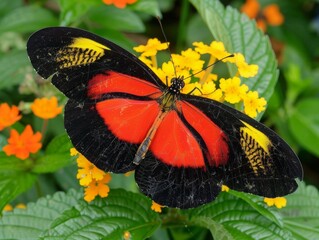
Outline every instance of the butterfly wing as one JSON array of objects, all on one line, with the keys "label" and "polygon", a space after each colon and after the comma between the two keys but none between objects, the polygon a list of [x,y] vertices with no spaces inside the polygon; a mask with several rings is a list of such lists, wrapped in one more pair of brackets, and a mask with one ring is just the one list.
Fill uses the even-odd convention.
[{"label": "butterfly wing", "polygon": [[[299,160],[290,147],[273,131],[246,115],[232,108],[218,102],[205,98],[187,95],[181,95],[180,108],[176,110],[181,121],[196,139],[196,144],[192,147],[199,145],[202,152],[188,161],[198,162],[198,158],[203,158],[204,165],[194,164],[190,167],[181,166],[176,167],[173,162],[162,165],[163,160],[155,159],[145,159],[136,170],[136,180],[142,191],[160,204],[184,208],[195,207],[215,198],[220,190],[220,185],[224,184],[233,189],[268,197],[284,196],[294,191],[297,187],[296,178],[303,179],[303,171]],[[158,176],[159,171],[163,176]],[[189,149],[188,154],[193,150]]]},{"label": "butterfly wing", "polygon": [[44,28],[33,34],[28,41],[27,48],[28,54],[35,69],[43,78],[52,77],[52,83],[69,98],[65,111],[65,127],[75,148],[101,169],[113,172],[126,172],[131,170],[135,167],[132,163],[136,150],[159,111],[159,106],[156,99],[165,87],[159,78],[143,63],[130,53],[113,43],[89,32],[78,29],[63,27]]},{"label": "butterfly wing", "polygon": [[110,72],[120,73],[144,80],[156,86],[160,89],[164,89],[166,87],[153,72],[142,62],[132,54],[115,44],[101,37],[83,30],[65,27],[50,27],[38,31],[29,38],[27,45],[27,51],[32,64],[37,72],[44,78],[52,77],[52,83],[69,98],[76,99],[85,99],[88,97],[89,83],[92,78],[97,75],[102,74],[106,75]]}]

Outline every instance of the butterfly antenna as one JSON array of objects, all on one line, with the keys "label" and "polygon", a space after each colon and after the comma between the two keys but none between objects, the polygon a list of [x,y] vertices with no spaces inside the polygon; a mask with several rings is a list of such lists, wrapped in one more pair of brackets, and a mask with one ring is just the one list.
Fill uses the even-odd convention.
[{"label": "butterfly antenna", "polygon": [[184,79],[184,80],[192,77],[200,73],[201,72],[202,72],[211,67],[227,58],[234,57],[234,54],[231,54],[227,56],[222,58],[211,64],[207,66],[201,70],[197,72],[192,74],[189,76],[185,78]]},{"label": "butterfly antenna", "polygon": [[168,47],[168,51],[170,55],[170,61],[171,61],[173,65],[174,73],[175,77],[177,77],[176,69],[172,56],[172,52],[171,52],[169,44],[163,27],[159,16],[157,16],[157,19],[159,23],[161,30],[162,33],[165,41],[166,42]]}]

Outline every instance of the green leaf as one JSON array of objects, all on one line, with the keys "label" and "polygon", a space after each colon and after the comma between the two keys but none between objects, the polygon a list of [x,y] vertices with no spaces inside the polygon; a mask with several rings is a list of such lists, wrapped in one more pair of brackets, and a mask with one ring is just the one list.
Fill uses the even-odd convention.
[{"label": "green leaf", "polygon": [[83,0],[59,0],[60,10],[61,10],[60,19],[61,25],[64,26],[72,25],[74,22],[78,22],[86,13],[92,6],[101,5],[102,1],[94,0],[95,1],[89,0],[91,1]]},{"label": "green leaf", "polygon": [[277,211],[273,211],[273,208],[269,208],[262,200],[263,198],[259,196],[236,191],[230,189],[228,193],[239,198],[240,198],[250,205],[253,208],[262,215],[267,218],[271,221],[275,223],[279,226],[282,227],[283,225],[282,219],[280,215],[279,215]]},{"label": "green leaf", "polygon": [[133,10],[142,12],[147,14],[151,14],[153,16],[158,17],[156,16],[161,17],[162,15],[159,8],[159,4],[158,1],[154,0],[140,0],[131,5],[127,5],[128,8]]},{"label": "green leaf", "polygon": [[197,216],[193,218],[192,219],[192,223],[196,224],[197,226],[201,226],[206,228],[210,230],[211,234],[215,240],[216,239],[230,240],[234,239],[228,231],[224,228],[222,224],[218,223],[211,218],[209,217],[201,216]]},{"label": "green leaf", "polygon": [[27,33],[32,32],[44,27],[49,26],[53,26],[58,24],[57,20],[51,12],[36,5],[29,5],[27,6],[19,7],[6,14],[0,21],[0,32],[4,32],[11,31],[22,33]]},{"label": "green leaf", "polygon": [[120,31],[137,32],[143,32],[145,29],[144,25],[141,19],[135,13],[128,9],[124,8],[125,9],[120,9],[113,6],[108,6],[104,5],[102,6],[94,7],[88,12],[86,17],[90,20],[102,27],[108,29]]},{"label": "green leaf", "polygon": [[70,149],[72,145],[67,135],[63,134],[54,138],[48,145],[45,152],[45,155],[44,155],[36,160],[36,163],[33,168],[32,171],[36,173],[43,173],[54,172],[61,168],[66,166],[74,162],[75,158],[75,157],[70,156]]},{"label": "green leaf", "polygon": [[23,0],[1,0],[0,3],[0,16],[4,16],[6,13],[11,11],[16,8],[17,8],[23,5]]},{"label": "green leaf", "polygon": [[77,189],[81,188],[80,187],[79,183],[76,177],[77,173],[77,166],[72,164],[72,165],[62,168],[57,171],[53,173],[55,180],[59,185],[60,189],[67,190],[71,188]]},{"label": "green leaf", "polygon": [[51,140],[46,149],[46,154],[64,153],[68,153],[70,156],[70,149],[73,147],[67,134],[63,134],[59,136],[57,136]]},{"label": "green leaf", "polygon": [[4,174],[10,172],[25,171],[31,168],[33,162],[30,159],[22,160],[14,156],[7,156],[4,152],[0,152],[0,174]]},{"label": "green leaf", "polygon": [[82,196],[82,192],[71,190],[67,193],[61,192],[56,193],[52,196],[47,196],[40,199],[35,203],[28,203],[26,209],[16,209],[12,212],[5,212],[0,220],[0,239],[38,239],[38,238],[42,232],[49,228],[51,222],[66,210],[72,208]]},{"label": "green leaf", "polygon": [[200,221],[204,217],[212,220],[208,225],[209,229],[213,232],[213,237],[218,236],[228,236],[231,236],[235,239],[290,239],[291,235],[290,232],[280,227],[274,222],[269,220],[269,217],[265,217],[260,214],[260,206],[256,207],[250,200],[250,204],[239,198],[235,197],[228,193],[222,192],[215,201],[192,210],[186,211],[190,216],[190,220],[195,222]]},{"label": "green leaf", "polygon": [[89,204],[83,201],[79,202],[75,207],[65,212],[51,224],[50,228],[46,233],[42,235],[42,239],[50,240],[51,239],[93,239],[122,239],[124,232],[128,231],[131,235],[131,239],[144,239],[150,236],[160,225],[160,220],[158,215],[150,209],[151,205],[151,201],[146,197],[139,194],[129,192],[119,189],[112,189],[108,197],[104,199],[97,199]]},{"label": "green leaf", "polygon": [[300,145],[304,148],[316,155],[319,156],[319,150],[318,146],[319,138],[319,116],[317,111],[319,104],[319,98],[310,98],[308,99],[303,99],[298,102],[289,119],[288,120],[290,130],[293,135]]},{"label": "green leaf", "polygon": [[10,53],[6,54],[0,56],[0,73],[1,71],[0,80],[0,89],[9,88],[10,88],[20,83],[24,80],[26,72],[26,68],[30,68],[30,63],[29,61],[25,50],[21,51],[11,51]]},{"label": "green leaf", "polygon": [[292,232],[295,238],[302,240],[315,239],[319,239],[319,228],[318,230],[319,222],[319,194],[317,189],[313,186],[306,186],[305,183],[301,182],[296,192],[287,196],[287,206],[279,211],[283,216],[283,220],[285,225],[285,228]]},{"label": "green leaf", "polygon": [[[240,14],[237,10],[230,7],[225,8],[219,1],[203,0],[191,0],[194,6],[195,6],[210,30],[215,39],[223,42],[227,51],[232,53],[239,52],[243,54],[249,64],[257,64],[259,67],[258,75],[252,78],[242,81],[249,86],[249,89],[258,91],[260,96],[264,97],[267,101],[271,97],[278,77],[277,63],[268,38],[256,27],[256,23],[243,14]],[[235,75],[237,69],[233,66],[228,65],[231,76]]]},{"label": "green leaf", "polygon": [[0,209],[3,209],[3,207],[20,194],[30,188],[34,183],[36,179],[37,175],[28,172],[12,171],[13,172],[8,172],[6,173],[2,172],[0,176]]}]

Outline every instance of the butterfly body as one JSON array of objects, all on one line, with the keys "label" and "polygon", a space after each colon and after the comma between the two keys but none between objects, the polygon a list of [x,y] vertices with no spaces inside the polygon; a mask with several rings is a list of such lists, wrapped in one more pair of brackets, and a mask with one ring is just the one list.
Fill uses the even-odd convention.
[{"label": "butterfly body", "polygon": [[52,77],[52,83],[69,98],[65,111],[65,127],[75,148],[98,167],[104,170],[117,173],[124,173],[135,169],[135,179],[141,191],[158,203],[166,206],[184,208],[195,207],[213,200],[221,190],[221,185],[225,184],[233,189],[269,197],[283,196],[294,191],[297,187],[296,178],[302,179],[302,170],[299,160],[289,146],[273,131],[242,113],[221,103],[201,97],[180,93],[185,84],[182,77],[172,78],[170,86],[166,86],[147,66],[130,53],[111,42],[86,31],[71,28],[59,27],[40,30],[30,37],[27,48],[30,59],[37,72],[44,78]]}]

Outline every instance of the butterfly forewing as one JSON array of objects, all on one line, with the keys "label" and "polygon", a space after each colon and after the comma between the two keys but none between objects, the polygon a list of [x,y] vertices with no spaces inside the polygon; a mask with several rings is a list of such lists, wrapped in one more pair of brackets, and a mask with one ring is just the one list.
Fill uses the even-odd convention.
[{"label": "butterfly forewing", "polygon": [[[221,190],[221,185],[225,184],[234,189],[270,197],[282,196],[294,191],[297,187],[296,178],[302,179],[302,169],[298,159],[288,145],[275,133],[258,122],[235,110],[220,103],[204,98],[182,94],[175,98],[175,93],[167,94],[168,88],[147,66],[130,53],[113,43],[100,37],[82,30],[63,27],[43,29],[33,34],[28,41],[27,49],[31,62],[38,73],[45,78],[52,77],[52,83],[70,99],[65,108],[65,126],[75,148],[98,167],[104,170],[119,173],[135,170],[135,178],[142,192],[160,204],[172,207],[187,208],[195,207],[214,200]],[[151,140],[138,164],[133,163],[136,153],[151,129],[157,129]],[[169,105],[164,110],[163,105],[165,100]]]},{"label": "butterfly forewing", "polygon": [[99,74],[107,75],[111,71],[120,73],[148,81],[162,90],[165,86],[151,70],[142,62],[129,52],[109,41],[94,34],[78,29],[63,27],[52,27],[43,29],[33,34],[30,38],[27,44],[27,51],[31,61],[36,71],[44,78],[48,78],[52,76],[52,83],[69,98],[78,99],[87,99],[88,83],[93,77]]}]

